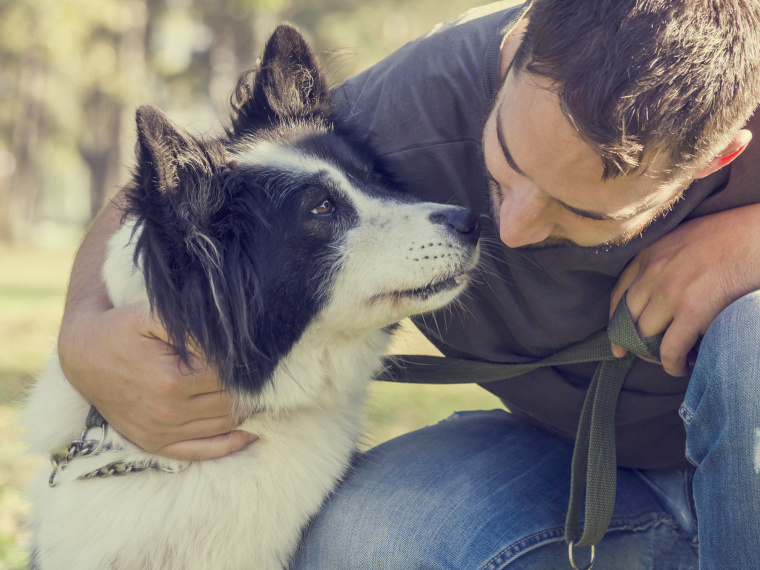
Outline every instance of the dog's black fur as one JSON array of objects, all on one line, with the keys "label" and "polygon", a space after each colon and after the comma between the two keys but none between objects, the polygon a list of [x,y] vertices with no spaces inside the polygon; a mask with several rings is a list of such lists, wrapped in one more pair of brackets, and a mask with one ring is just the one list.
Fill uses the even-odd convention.
[{"label": "dog's black fur", "polygon": [[[225,136],[213,140],[193,137],[152,106],[138,109],[137,167],[124,199],[124,224],[109,241],[102,275],[113,306],[150,302],[152,314],[163,321],[172,344],[187,364],[196,365],[190,354],[202,355],[218,372],[242,421],[238,429],[260,436],[257,442],[236,453],[210,461],[180,461],[142,450],[113,429],[81,429],[91,405],[66,381],[56,359],[35,385],[24,413],[31,448],[49,455],[70,448],[70,441],[102,438],[100,447],[88,457],[66,457],[65,467],[54,471],[54,489],[44,473],[30,489],[34,538],[33,566],[48,569],[66,565],[80,569],[151,568],[166,570],[241,568],[280,570],[288,566],[306,524],[346,472],[359,435],[366,385],[381,372],[391,324],[408,316],[441,308],[464,290],[477,264],[479,227],[475,212],[455,206],[420,202],[393,190],[377,161],[334,124],[326,82],[305,39],[291,26],[279,26],[268,42],[260,67],[242,76],[233,96],[234,112]],[[104,476],[114,465],[133,472],[123,477]]]},{"label": "dog's black fur", "polygon": [[[139,168],[126,195],[125,214],[139,220],[135,262],[141,262],[154,314],[160,315],[172,345],[187,363],[190,353],[203,354],[228,386],[251,392],[260,391],[279,360],[297,340],[324,300],[309,282],[336,269],[330,254],[332,244],[356,221],[351,208],[341,203],[328,221],[309,214],[311,208],[331,192],[318,177],[305,178],[276,169],[244,167],[227,158],[227,153],[253,135],[300,146],[314,155],[333,161],[339,156],[339,167],[359,186],[376,193],[392,193],[388,172],[367,148],[351,141],[346,132],[333,124],[329,90],[322,75],[309,71],[316,69],[313,53],[295,28],[280,25],[268,43],[260,66],[241,75],[232,97],[233,113],[226,140],[198,139],[172,123],[161,111],[147,106],[137,110]],[[282,212],[298,213],[296,218],[284,218]]]}]

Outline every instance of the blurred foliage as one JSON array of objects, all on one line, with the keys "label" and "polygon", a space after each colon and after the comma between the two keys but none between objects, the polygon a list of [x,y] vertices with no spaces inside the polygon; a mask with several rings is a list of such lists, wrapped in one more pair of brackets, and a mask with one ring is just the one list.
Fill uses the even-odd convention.
[{"label": "blurred foliage", "polygon": [[475,5],[471,0],[378,0],[371,3],[347,0],[97,0],[0,0],[0,241],[40,240],[39,224],[45,221],[82,228],[127,178],[134,140],[133,113],[138,104],[148,102],[160,107],[197,133],[217,132],[227,113],[227,100],[238,73],[251,66],[267,35],[280,20],[292,21],[304,30],[318,52],[329,54],[330,76],[337,82],[375,62],[409,40],[424,33],[437,22],[453,16]]},{"label": "blurred foliage", "polygon": [[[24,566],[23,547],[29,536],[22,526],[29,509],[20,488],[45,461],[25,455],[15,419],[21,392],[42,367],[54,341],[61,313],[66,279],[76,243],[93,214],[128,179],[134,141],[134,109],[142,103],[154,103],[195,133],[219,132],[220,121],[226,119],[228,97],[239,72],[252,66],[265,39],[280,19],[298,24],[327,62],[334,83],[367,67],[436,24],[476,5],[477,1],[458,0],[225,0],[0,0],[0,570]],[[499,406],[498,400],[475,387],[396,386],[380,384],[372,387],[367,446],[447,416],[452,410]],[[40,242],[55,249],[3,242]]]}]

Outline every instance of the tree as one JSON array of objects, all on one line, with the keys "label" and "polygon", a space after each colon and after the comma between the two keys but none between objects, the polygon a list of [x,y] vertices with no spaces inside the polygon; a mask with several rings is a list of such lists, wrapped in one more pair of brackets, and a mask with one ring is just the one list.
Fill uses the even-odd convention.
[{"label": "tree", "polygon": [[[366,67],[411,38],[423,33],[439,20],[460,13],[472,3],[468,0],[382,0],[372,3],[355,0],[98,0],[0,0],[0,225],[0,240],[25,239],[44,211],[53,217],[64,218],[73,215],[54,205],[64,203],[66,195],[79,194],[89,185],[88,203],[77,222],[86,222],[127,179],[134,136],[134,109],[145,101],[161,107],[192,129],[207,131],[227,116],[227,99],[238,74],[254,64],[256,54],[279,19],[286,18],[303,28],[318,52],[333,52],[337,48],[340,58],[332,57],[331,76],[337,81]],[[87,173],[83,180],[73,175],[79,170]]]}]

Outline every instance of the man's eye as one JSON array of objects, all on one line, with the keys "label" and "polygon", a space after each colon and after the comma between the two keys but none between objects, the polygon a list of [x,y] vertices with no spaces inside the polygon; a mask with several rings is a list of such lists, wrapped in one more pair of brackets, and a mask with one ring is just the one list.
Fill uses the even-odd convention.
[{"label": "man's eye", "polygon": [[329,199],[324,199],[321,203],[311,210],[311,213],[317,215],[322,216],[326,216],[331,214],[335,212],[336,208],[335,204]]}]

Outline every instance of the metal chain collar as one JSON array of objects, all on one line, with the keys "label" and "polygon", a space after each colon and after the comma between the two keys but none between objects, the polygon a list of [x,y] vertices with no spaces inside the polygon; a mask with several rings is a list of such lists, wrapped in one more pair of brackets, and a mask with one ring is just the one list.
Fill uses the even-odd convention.
[{"label": "metal chain collar", "polygon": [[[53,469],[49,479],[49,487],[56,487],[58,474],[66,468],[72,460],[82,457],[94,456],[110,448],[105,444],[109,426],[105,420],[101,418],[99,426],[86,425],[80,437],[70,442],[68,446],[62,450],[51,454],[50,459]],[[131,473],[138,473],[151,468],[175,475],[185,470],[189,464],[176,468],[164,467],[154,461],[146,460],[134,462],[120,461],[112,462],[94,471],[81,475],[76,479],[81,480],[125,475]],[[100,427],[102,431],[100,440],[86,439],[87,433],[93,427]]]}]

